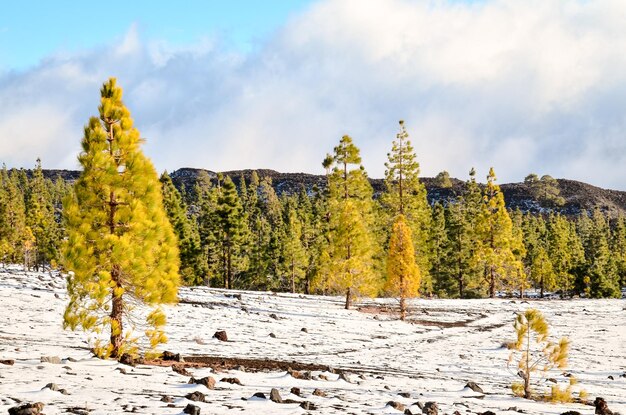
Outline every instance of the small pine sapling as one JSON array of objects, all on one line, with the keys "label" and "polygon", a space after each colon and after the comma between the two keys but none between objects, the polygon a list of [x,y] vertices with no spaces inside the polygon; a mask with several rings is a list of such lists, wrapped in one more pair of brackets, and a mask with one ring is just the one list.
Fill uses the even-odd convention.
[{"label": "small pine sapling", "polygon": [[528,399],[532,398],[531,383],[531,374],[536,371],[545,373],[554,368],[566,368],[570,341],[564,337],[555,343],[548,340],[549,332],[548,324],[541,312],[535,309],[530,309],[517,315],[514,325],[518,340],[512,345],[513,350],[510,355],[508,366],[519,356],[517,375],[523,379],[523,383],[513,383],[512,388],[514,393]]}]

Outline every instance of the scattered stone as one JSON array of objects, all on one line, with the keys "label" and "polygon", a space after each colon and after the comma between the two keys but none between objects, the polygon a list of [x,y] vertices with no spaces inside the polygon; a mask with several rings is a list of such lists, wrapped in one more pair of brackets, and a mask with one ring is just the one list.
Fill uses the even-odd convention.
[{"label": "scattered stone", "polygon": [[278,390],[276,388],[272,388],[270,394],[270,400],[276,403],[283,403],[283,401]]},{"label": "scattered stone", "polygon": [[317,377],[321,380],[327,381],[329,380],[327,376],[323,374],[321,374]]},{"label": "scattered stone", "polygon": [[608,379],[613,380],[614,380],[614,378],[611,374],[610,376],[609,374]]},{"label": "scattered stone", "polygon": [[270,316],[269,317],[273,319],[278,320],[279,318],[276,314],[272,313],[268,315]]},{"label": "scattered stone", "polygon": [[[407,407],[404,411],[404,415],[414,415],[412,411],[408,408]],[[416,413],[415,415],[417,415]]]},{"label": "scattered stone", "polygon": [[300,407],[306,410],[316,410],[317,408],[314,404],[308,401],[303,401],[305,402],[300,403]]},{"label": "scattered stone", "polygon": [[187,384],[196,384],[203,385],[209,389],[211,389],[211,390],[215,388],[215,383],[216,383],[215,379],[210,376],[205,377],[198,379],[191,377]]},{"label": "scattered stone", "polygon": [[269,336],[270,337],[272,338],[276,338],[276,335],[274,333],[270,333]]},{"label": "scattered stone", "polygon": [[312,380],[312,375],[310,371],[298,371],[294,370],[289,367],[286,372],[292,377],[296,379],[307,380]]},{"label": "scattered stone", "polygon": [[395,401],[388,401],[386,405],[391,407],[399,411],[404,411],[405,409],[405,405],[399,402]]},{"label": "scattered stone", "polygon": [[189,404],[184,408],[183,413],[190,415],[200,415],[201,411],[201,410],[198,406],[190,404]]},{"label": "scattered stone", "polygon": [[598,397],[597,396],[594,402],[595,410],[595,414],[602,415],[618,415],[613,412],[609,409],[605,399]]},{"label": "scattered stone", "polygon": [[513,407],[509,407],[507,410],[507,411],[523,413],[525,412],[524,410],[517,408],[519,407],[514,406]]},{"label": "scattered stone", "polygon": [[70,362],[74,362],[72,363],[78,362],[78,360],[72,357],[68,357],[67,360]]},{"label": "scattered stone", "polygon": [[186,370],[186,368],[182,365],[181,365],[176,364],[172,365],[172,370],[175,372],[184,376],[192,376],[192,374]]},{"label": "scattered stone", "polygon": [[547,378],[546,381],[549,382],[556,384],[557,382],[558,381],[554,378]]},{"label": "scattered stone", "polygon": [[478,415],[497,415],[493,412],[488,410],[489,411],[486,411]]},{"label": "scattered stone", "polygon": [[402,392],[398,393],[398,395],[404,398],[409,398],[411,397],[410,393],[406,392]]},{"label": "scattered stone", "polygon": [[246,367],[242,365],[238,365],[239,366],[235,367],[235,370],[243,372],[246,372]]},{"label": "scattered stone", "polygon": [[301,332],[308,333],[308,329],[307,328],[303,328],[302,327]]},{"label": "scattered stone", "polygon": [[292,387],[290,391],[290,393],[297,396],[301,396],[301,392],[300,388],[296,387]]},{"label": "scattered stone", "polygon": [[66,412],[71,413],[77,415],[89,415],[90,410],[85,408],[77,407],[71,407],[66,409]]},{"label": "scattered stone", "polygon": [[222,382],[233,384],[236,384],[242,386],[242,384],[238,378],[234,377],[230,378],[223,378],[219,381]]},{"label": "scattered stone", "polygon": [[205,399],[205,394],[202,393],[198,391],[195,391],[195,392],[185,395],[185,398],[191,401],[200,402],[206,402]]},{"label": "scattered stone", "polygon": [[581,413],[576,411],[567,411],[567,412],[560,414],[563,415],[581,415]]},{"label": "scattered stone", "polygon": [[43,408],[44,404],[40,402],[31,404],[29,403],[18,406],[8,409],[9,415],[40,415]]},{"label": "scattered stone", "polygon": [[62,362],[59,356],[41,356],[40,361],[42,363],[61,364]]},{"label": "scattered stone", "polygon": [[228,337],[226,331],[218,331],[212,336],[220,341],[226,342],[228,341]]},{"label": "scattered stone", "polygon": [[326,397],[327,396],[325,392],[317,388],[311,393],[316,396],[322,397]]},{"label": "scattered stone", "polygon": [[0,364],[11,366],[13,366],[15,362],[13,359],[2,359],[4,360],[0,360]]},{"label": "scattered stone", "polygon": [[122,374],[126,375],[127,373],[126,369],[124,368],[117,368],[114,370],[117,370]]},{"label": "scattered stone", "polygon": [[342,380],[343,380],[348,383],[352,383],[352,382],[346,374],[342,372],[341,374],[340,372],[339,379]]},{"label": "scattered stone", "polygon": [[162,361],[169,361],[184,362],[184,360],[181,356],[180,353],[175,353],[177,354],[168,351],[164,351],[161,357]]},{"label": "scattered stone", "polygon": [[174,399],[172,397],[168,396],[163,396],[160,400],[161,402],[170,403],[174,402]]},{"label": "scattered stone", "polygon": [[253,394],[253,397],[264,399],[267,399],[266,395],[264,393],[260,392],[257,392]]},{"label": "scattered stone", "polygon": [[125,353],[119,358],[119,362],[122,364],[130,366],[136,366],[136,362],[134,357],[131,355],[127,353]]},{"label": "scattered stone", "polygon": [[474,382],[473,381],[469,381],[465,386],[465,387],[470,389],[475,392],[479,393],[484,394],[484,392],[480,386]]},{"label": "scattered stone", "polygon": [[438,406],[436,402],[427,402],[423,405],[422,412],[423,414],[430,415],[437,415],[439,414],[438,410]]}]

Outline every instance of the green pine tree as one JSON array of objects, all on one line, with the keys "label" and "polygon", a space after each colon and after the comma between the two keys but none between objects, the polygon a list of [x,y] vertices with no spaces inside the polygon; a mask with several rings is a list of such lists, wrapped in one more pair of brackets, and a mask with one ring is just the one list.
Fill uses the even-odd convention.
[{"label": "green pine tree", "polygon": [[70,275],[68,279],[68,292],[70,299],[64,315],[64,326],[98,334],[108,329],[111,337],[105,344],[97,341],[95,348],[97,355],[119,357],[124,353],[135,351],[133,333],[135,326],[134,304],[143,304],[153,308],[146,317],[147,328],[145,332],[153,348],[167,340],[163,330],[166,320],[161,304],[176,302],[179,282],[178,269],[179,262],[176,237],[166,216],[157,174],[151,162],[141,151],[142,140],[122,100],[122,89],[118,87],[115,78],[111,78],[102,86],[99,117],[91,117],[85,128],[79,160],[83,170],[75,185],[75,195],[64,202],[64,212],[67,225],[68,239],[63,250],[63,263]]}]

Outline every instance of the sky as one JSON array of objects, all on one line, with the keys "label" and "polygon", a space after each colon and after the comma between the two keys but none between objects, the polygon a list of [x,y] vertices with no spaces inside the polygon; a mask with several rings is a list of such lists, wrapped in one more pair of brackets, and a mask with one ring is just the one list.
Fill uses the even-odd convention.
[{"label": "sky", "polygon": [[528,173],[573,179],[626,191],[626,3],[622,0],[338,0],[190,1],[182,2],[110,1],[105,5],[89,2],[6,2],[0,15],[0,161],[11,167],[32,167],[39,156],[45,168],[76,168],[82,130],[90,115],[96,115],[101,83],[113,75],[124,89],[124,99],[146,143],[144,149],[159,171],[193,166],[216,171],[269,168],[280,171],[323,174],[321,162],[346,133],[360,147],[365,169],[371,177],[383,177],[386,155],[397,132],[399,120],[404,119],[424,176],[433,176],[444,169],[464,180],[473,166],[483,178],[493,165],[500,183],[522,181]]}]

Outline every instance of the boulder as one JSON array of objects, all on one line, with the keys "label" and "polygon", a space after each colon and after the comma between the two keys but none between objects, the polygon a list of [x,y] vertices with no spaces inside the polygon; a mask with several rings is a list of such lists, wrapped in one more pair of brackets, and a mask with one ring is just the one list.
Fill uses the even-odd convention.
[{"label": "boulder", "polygon": [[437,415],[439,414],[438,410],[438,406],[436,402],[426,402],[423,407],[422,409],[422,413],[426,415]]},{"label": "boulder", "polygon": [[44,404],[40,402],[35,403],[29,403],[10,408],[8,409],[9,415],[37,415],[41,414]]},{"label": "boulder", "polygon": [[239,379],[235,377],[230,377],[232,378],[223,378],[219,381],[222,382],[233,384],[242,385],[242,384]]},{"label": "boulder", "polygon": [[484,392],[480,386],[474,382],[472,381],[470,381],[466,383],[465,387],[470,389],[475,392],[479,393],[484,394]]},{"label": "boulder", "polygon": [[308,329],[306,328],[301,328],[301,332],[308,333]]},{"label": "boulder", "polygon": [[391,407],[399,411],[405,412],[405,405],[399,402],[395,401],[388,401],[386,405]]},{"label": "boulder", "polygon": [[283,401],[278,390],[276,388],[272,388],[270,394],[270,400],[276,403],[283,403]]},{"label": "boulder", "polygon": [[267,399],[266,395],[263,393],[261,392],[257,392],[253,394],[253,398],[254,397],[256,398]]},{"label": "boulder", "polygon": [[304,409],[305,410],[316,410],[317,408],[314,404],[308,401],[304,401],[300,403],[300,407]]},{"label": "boulder", "polygon": [[215,379],[210,376],[205,377],[198,379],[191,377],[187,384],[196,384],[203,385],[207,388],[211,390],[215,388],[215,383],[216,383]]},{"label": "boulder", "polygon": [[205,399],[205,395],[202,393],[198,391],[195,391],[195,392],[185,395],[185,398],[191,401],[200,402],[206,402]]},{"label": "boulder", "polygon": [[480,414],[478,415],[497,415],[493,412],[488,410],[488,411],[483,412]]},{"label": "boulder", "polygon": [[581,415],[581,413],[576,411],[568,411],[561,414],[562,415]]},{"label": "boulder", "polygon": [[191,376],[191,373],[187,371],[184,365],[177,364],[173,364],[172,366],[172,370],[175,372],[184,376]]},{"label": "boulder", "polygon": [[190,404],[189,404],[184,408],[183,413],[191,415],[200,415],[201,411],[201,410],[198,406]]},{"label": "boulder", "polygon": [[59,356],[41,356],[40,361],[40,362],[45,363],[57,364],[61,364],[62,362]]},{"label": "boulder", "polygon": [[325,392],[317,388],[311,393],[316,396],[322,397],[326,397],[327,396]]},{"label": "boulder", "polygon": [[215,338],[219,340],[224,342],[228,341],[228,337],[226,331],[216,331],[213,336]]},{"label": "boulder", "polygon": [[122,364],[132,366],[134,367],[136,364],[135,358],[131,355],[127,353],[125,353],[120,356],[119,361]]},{"label": "boulder", "polygon": [[411,396],[411,394],[407,392],[402,392],[398,393],[398,395],[404,398],[410,398]]},{"label": "boulder", "polygon": [[296,387],[292,387],[290,391],[290,393],[297,396],[301,396],[301,392],[300,388]]},{"label": "boulder", "polygon": [[164,351],[161,357],[162,361],[169,361],[184,362],[184,360],[181,356],[180,353],[175,353],[167,351]]},{"label": "boulder", "polygon": [[0,359],[0,364],[11,366],[14,365],[15,361],[12,359],[2,359],[1,361]]},{"label": "boulder", "polygon": [[595,410],[595,414],[600,415],[618,415],[613,412],[609,409],[605,399],[598,397],[597,396],[594,402]]}]

